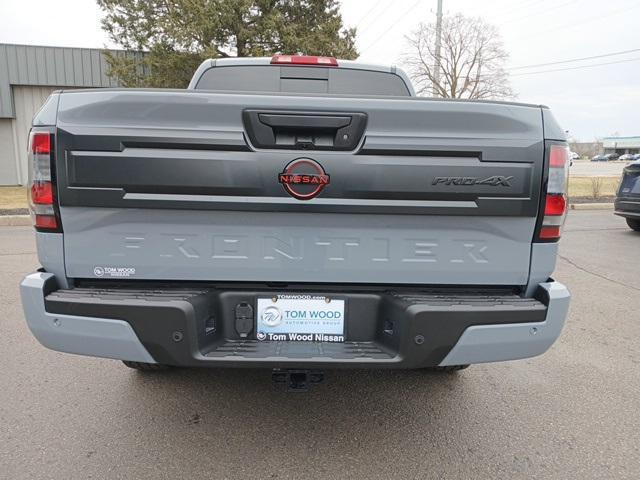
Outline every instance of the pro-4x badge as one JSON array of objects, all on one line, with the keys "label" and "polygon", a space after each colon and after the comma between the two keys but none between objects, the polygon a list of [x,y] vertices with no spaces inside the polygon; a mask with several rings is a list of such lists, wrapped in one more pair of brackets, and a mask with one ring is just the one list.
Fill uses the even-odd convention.
[{"label": "pro-4x badge", "polygon": [[436,185],[440,184],[447,185],[478,185],[501,186],[511,187],[510,181],[515,177],[511,176],[492,176],[487,178],[475,177],[435,177],[432,182],[432,185]]},{"label": "pro-4x badge", "polygon": [[309,200],[319,195],[324,188],[330,183],[330,177],[318,162],[309,158],[298,158],[286,165],[283,172],[278,175],[278,181],[291,196],[299,200]]}]

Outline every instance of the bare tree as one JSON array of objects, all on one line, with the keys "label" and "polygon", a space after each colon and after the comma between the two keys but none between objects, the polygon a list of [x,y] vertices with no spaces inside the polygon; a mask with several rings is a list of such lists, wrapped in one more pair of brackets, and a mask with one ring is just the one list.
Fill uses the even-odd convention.
[{"label": "bare tree", "polygon": [[511,98],[515,96],[510,86],[507,72],[504,67],[508,57],[497,29],[480,18],[457,15],[444,17],[442,24],[442,43],[440,59],[441,66],[439,80],[435,76],[436,57],[435,52],[435,23],[420,24],[417,30],[407,37],[411,50],[403,59],[403,63],[407,66],[418,94],[452,98],[489,99],[502,99]]}]

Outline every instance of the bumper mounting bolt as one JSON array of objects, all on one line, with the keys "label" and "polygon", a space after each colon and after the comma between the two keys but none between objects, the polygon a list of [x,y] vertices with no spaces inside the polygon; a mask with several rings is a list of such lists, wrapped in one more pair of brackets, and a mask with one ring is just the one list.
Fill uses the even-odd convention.
[{"label": "bumper mounting bolt", "polygon": [[183,337],[183,333],[179,331],[174,331],[172,334],[172,338],[174,342],[178,342],[182,341]]},{"label": "bumper mounting bolt", "polygon": [[414,342],[418,345],[422,345],[424,343],[425,339],[423,335],[416,335],[414,338]]}]

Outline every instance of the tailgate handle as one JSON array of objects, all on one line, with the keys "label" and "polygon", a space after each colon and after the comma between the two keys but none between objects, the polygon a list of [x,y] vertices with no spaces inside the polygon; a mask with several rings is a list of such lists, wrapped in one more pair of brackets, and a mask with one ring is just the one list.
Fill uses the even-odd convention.
[{"label": "tailgate handle", "polygon": [[243,114],[244,126],[253,145],[260,148],[338,150],[352,150],[356,148],[362,138],[366,125],[367,115],[363,113],[296,112],[244,110]]},{"label": "tailgate handle", "polygon": [[267,126],[274,127],[311,130],[318,129],[336,129],[347,126],[351,123],[351,116],[322,116],[316,115],[312,116],[300,115],[264,114],[259,114],[260,121]]}]

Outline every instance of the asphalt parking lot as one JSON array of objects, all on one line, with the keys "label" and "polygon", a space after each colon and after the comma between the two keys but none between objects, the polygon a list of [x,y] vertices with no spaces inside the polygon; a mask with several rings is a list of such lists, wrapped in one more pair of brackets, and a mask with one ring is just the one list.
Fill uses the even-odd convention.
[{"label": "asphalt parking lot", "polygon": [[159,478],[270,478],[275,479],[328,478],[465,478],[636,479],[640,470],[640,281],[640,237],[609,211],[574,211],[568,219],[555,277],[569,286],[573,296],[570,317],[560,340],[544,356],[524,361],[474,366],[454,376],[421,372],[337,371],[308,394],[287,394],[272,386],[268,372],[252,370],[174,370],[166,373],[145,375],[128,369],[115,361],[78,357],[45,350],[28,332],[19,303],[18,284],[23,275],[38,267],[31,227],[0,227],[0,325],[0,478],[14,479]]}]

